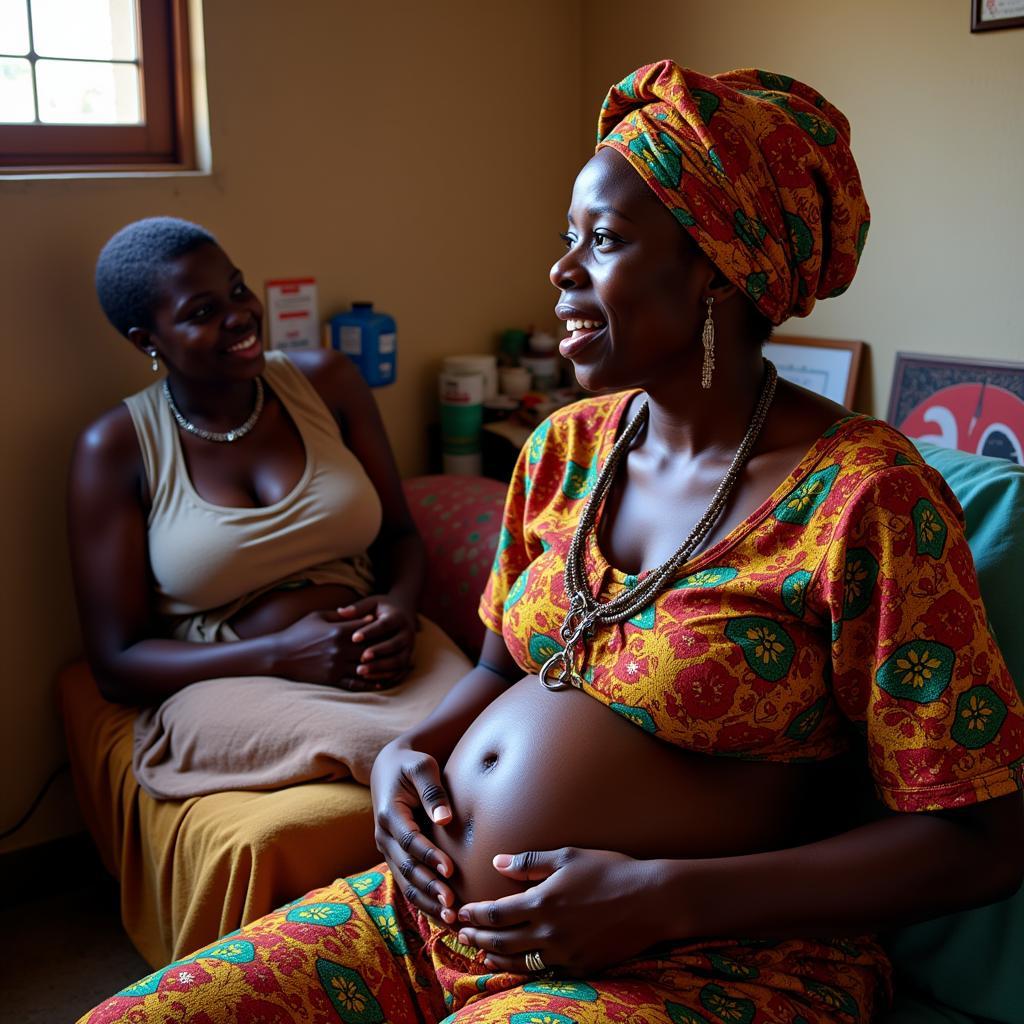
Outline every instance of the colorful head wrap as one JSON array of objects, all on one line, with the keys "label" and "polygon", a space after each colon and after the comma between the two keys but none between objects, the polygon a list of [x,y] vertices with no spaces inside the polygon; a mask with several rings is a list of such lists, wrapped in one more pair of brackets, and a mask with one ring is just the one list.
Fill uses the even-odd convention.
[{"label": "colorful head wrap", "polygon": [[609,91],[598,120],[598,147],[609,146],[624,156],[725,276],[745,292],[772,324],[810,313],[816,299],[841,294],[852,282],[869,227],[869,211],[849,145],[850,127],[844,115],[810,87],[786,76],[747,68],[707,77],[666,60],[634,71]]}]

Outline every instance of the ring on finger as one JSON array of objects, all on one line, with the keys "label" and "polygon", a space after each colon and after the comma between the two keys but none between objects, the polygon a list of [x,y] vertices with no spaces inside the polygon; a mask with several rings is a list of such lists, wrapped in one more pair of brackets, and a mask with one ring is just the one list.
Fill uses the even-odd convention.
[{"label": "ring on finger", "polygon": [[531,973],[544,973],[547,969],[539,951],[530,951],[525,954],[525,963],[527,971]]}]

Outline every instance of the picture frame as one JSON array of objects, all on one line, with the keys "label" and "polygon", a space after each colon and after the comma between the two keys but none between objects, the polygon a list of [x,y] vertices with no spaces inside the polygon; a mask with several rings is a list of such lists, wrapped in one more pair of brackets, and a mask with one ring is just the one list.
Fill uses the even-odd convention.
[{"label": "picture frame", "polygon": [[980,360],[897,352],[886,420],[910,437],[978,454],[1004,458],[1024,466],[1024,363]]},{"label": "picture frame", "polygon": [[1024,0],[971,0],[971,16],[970,29],[972,33],[984,31],[1024,27]]},{"label": "picture frame", "polygon": [[774,363],[780,377],[830,399],[851,409],[856,396],[865,342],[858,341],[790,336],[773,334],[770,340],[764,347],[764,355]]}]

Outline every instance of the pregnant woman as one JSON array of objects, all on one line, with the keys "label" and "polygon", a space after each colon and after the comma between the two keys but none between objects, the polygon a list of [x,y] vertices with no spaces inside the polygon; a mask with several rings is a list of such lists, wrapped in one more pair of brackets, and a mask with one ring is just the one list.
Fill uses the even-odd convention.
[{"label": "pregnant woman", "polygon": [[[560,346],[587,390],[618,389],[557,412],[526,444],[509,492],[496,561],[480,610],[489,630],[480,662],[429,718],[383,749],[372,770],[378,843],[387,863],[328,887],[118,994],[88,1020],[294,1020],[688,1024],[867,1021],[887,1003],[890,976],[874,930],[998,898],[1018,886],[1024,720],[1012,682],[988,630],[955,500],[898,432],[779,380],[760,349],[772,326],[850,285],[869,223],[844,116],[811,88],[786,77],[748,70],[707,77],[666,62],[641,68],[612,89],[600,114],[598,151],[575,180],[563,255],[550,271],[567,333]],[[868,770],[887,811],[856,820],[850,763]]]}]

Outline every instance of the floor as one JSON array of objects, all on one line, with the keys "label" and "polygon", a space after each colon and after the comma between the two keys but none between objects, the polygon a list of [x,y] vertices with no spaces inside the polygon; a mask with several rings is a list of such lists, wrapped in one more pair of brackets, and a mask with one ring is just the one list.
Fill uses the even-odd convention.
[{"label": "floor", "polygon": [[120,928],[118,887],[104,870],[86,838],[80,837],[31,850],[31,856],[7,855],[0,861],[0,994],[0,1024],[70,1024],[101,1000],[151,971]]}]

